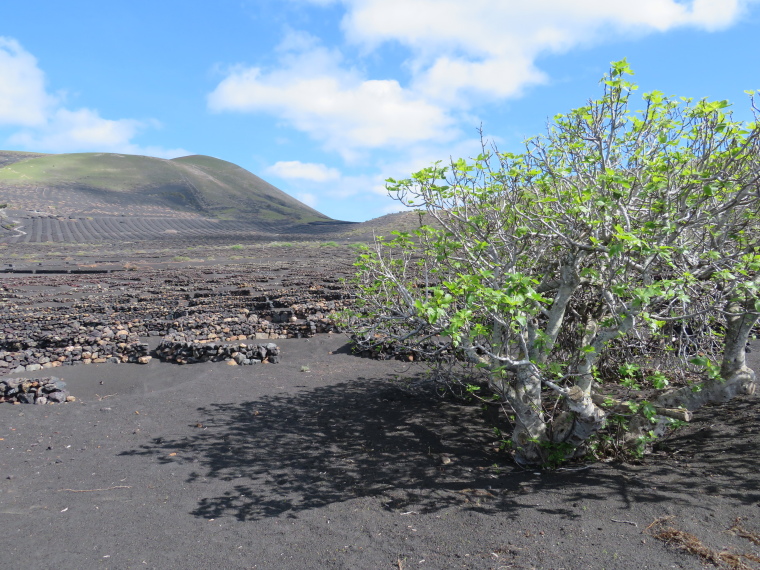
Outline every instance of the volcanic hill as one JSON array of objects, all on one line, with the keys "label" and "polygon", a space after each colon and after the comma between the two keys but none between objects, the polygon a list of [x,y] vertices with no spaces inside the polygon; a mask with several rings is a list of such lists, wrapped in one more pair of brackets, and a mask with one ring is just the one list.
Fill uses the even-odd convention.
[{"label": "volcanic hill", "polygon": [[248,219],[253,216],[262,220],[296,223],[331,220],[246,170],[229,162],[206,156],[195,155],[169,160],[144,156],[106,153],[85,153],[46,155],[0,151],[0,197],[13,204],[16,196],[26,202],[37,202],[39,207],[50,206],[60,214],[60,209],[85,208],[95,202],[127,207],[126,215],[135,203],[218,219]]},{"label": "volcanic hill", "polygon": [[177,237],[184,238],[258,235],[259,238],[297,234],[323,234],[346,229],[349,224],[332,219],[297,200],[254,174],[232,163],[207,156],[195,155],[168,160],[144,156],[103,153],[48,154],[0,151],[0,204],[7,204],[8,217],[3,220],[0,242],[87,242],[107,240],[137,240]]}]

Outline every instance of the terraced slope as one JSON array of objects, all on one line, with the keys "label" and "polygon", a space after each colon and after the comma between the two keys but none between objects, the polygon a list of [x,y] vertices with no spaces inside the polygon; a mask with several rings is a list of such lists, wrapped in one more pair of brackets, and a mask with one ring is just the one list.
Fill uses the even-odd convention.
[{"label": "terraced slope", "polygon": [[0,243],[49,243],[90,244],[104,242],[125,244],[137,242],[147,242],[171,244],[175,246],[194,246],[226,243],[230,244],[290,240],[336,239],[344,227],[353,225],[345,222],[328,222],[321,224],[302,224],[283,228],[278,223],[232,220],[216,220],[204,218],[141,217],[135,216],[98,216],[74,217],[33,216],[3,220],[0,214]]},{"label": "terraced slope", "polygon": [[284,226],[317,222],[330,222],[329,218],[295,199],[245,169],[225,161],[205,156],[192,156],[169,160],[142,156],[102,153],[86,153],[46,155],[0,151],[0,203],[8,202],[13,209],[60,215],[116,215],[182,218],[195,217],[268,223],[276,222]]}]

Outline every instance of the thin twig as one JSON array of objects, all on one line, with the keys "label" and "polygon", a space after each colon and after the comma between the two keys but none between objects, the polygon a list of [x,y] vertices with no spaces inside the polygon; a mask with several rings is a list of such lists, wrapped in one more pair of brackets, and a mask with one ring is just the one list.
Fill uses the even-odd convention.
[{"label": "thin twig", "polygon": [[117,395],[117,393],[113,394],[110,394],[102,396],[100,396],[97,394],[94,395],[97,397],[98,401],[102,401],[104,399]]}]

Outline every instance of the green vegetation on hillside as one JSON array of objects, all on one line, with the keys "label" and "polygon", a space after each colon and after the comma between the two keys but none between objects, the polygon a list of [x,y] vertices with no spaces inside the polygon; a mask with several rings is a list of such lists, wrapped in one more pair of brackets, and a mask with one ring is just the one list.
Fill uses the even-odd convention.
[{"label": "green vegetation on hillside", "polygon": [[158,199],[170,207],[197,212],[221,219],[258,219],[262,221],[281,221],[285,223],[306,223],[330,219],[295,199],[241,167],[225,161],[206,156],[191,156],[170,160],[141,156],[104,153],[83,153],[52,155],[0,152],[0,160],[10,156],[6,162],[0,162],[0,187],[62,189],[89,192],[102,192],[112,197],[121,193]]}]

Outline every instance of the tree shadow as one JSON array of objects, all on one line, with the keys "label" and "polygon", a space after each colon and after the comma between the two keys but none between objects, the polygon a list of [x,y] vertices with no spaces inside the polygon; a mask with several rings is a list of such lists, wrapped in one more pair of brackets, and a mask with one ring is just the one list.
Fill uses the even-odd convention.
[{"label": "tree shadow", "polygon": [[566,496],[572,501],[619,497],[630,507],[637,503],[662,501],[674,505],[678,504],[696,506],[704,503],[700,497],[710,496],[722,498],[726,506],[756,506],[760,501],[760,471],[756,468],[760,463],[760,413],[756,398],[743,396],[722,404],[710,404],[697,411],[691,424],[656,442],[651,453],[641,464],[618,464],[594,467],[595,474],[588,480],[576,480],[577,485],[568,484]]},{"label": "tree shadow", "polygon": [[[207,519],[231,515],[241,521],[281,516],[296,516],[300,512],[363,497],[376,497],[387,510],[429,513],[456,505],[512,519],[528,508],[574,520],[580,516],[576,501],[613,501],[622,510],[640,502],[690,501],[695,492],[712,492],[711,482],[698,476],[659,466],[594,465],[580,471],[535,472],[518,468],[499,447],[493,428],[503,418],[499,411],[475,402],[466,403],[443,398],[384,379],[358,380],[287,394],[266,395],[253,401],[209,405],[198,409],[200,422],[188,428],[185,435],[170,439],[160,438],[121,455],[153,456],[166,464],[180,462],[201,466],[189,475],[189,483],[210,479],[223,482],[226,490],[219,496],[202,498],[191,514]],[[757,473],[745,473],[725,493],[744,502],[760,501]],[[540,493],[541,501],[526,501],[524,494]],[[740,443],[734,452],[739,455],[748,451]]]},{"label": "tree shadow", "polygon": [[[212,478],[232,483],[223,496],[202,499],[192,514],[211,519],[227,514],[243,520],[290,514],[360,497],[380,497],[387,510],[411,508],[419,512],[437,510],[453,504],[471,503],[476,505],[501,498],[505,491],[517,491],[520,480],[533,476],[507,464],[507,455],[499,449],[493,427],[503,420],[498,412],[485,410],[475,402],[466,403],[415,390],[385,379],[346,382],[291,394],[266,395],[254,401],[208,405],[198,409],[199,427],[188,428],[187,435],[170,439],[160,438],[122,455],[154,455],[161,463],[194,462],[202,467],[191,474],[189,482]],[[505,480],[505,472],[516,476]]]}]

